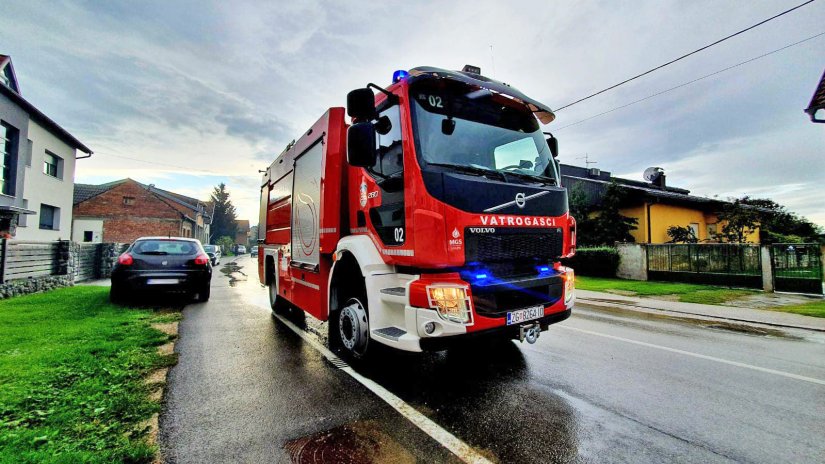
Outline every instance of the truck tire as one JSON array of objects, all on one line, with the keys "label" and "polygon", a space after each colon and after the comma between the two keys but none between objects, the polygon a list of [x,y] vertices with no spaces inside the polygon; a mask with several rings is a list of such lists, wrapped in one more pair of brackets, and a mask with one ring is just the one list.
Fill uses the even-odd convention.
[{"label": "truck tire", "polygon": [[335,315],[336,319],[333,336],[336,344],[347,358],[360,361],[366,359],[369,352],[370,343],[369,318],[368,314],[367,299],[365,294],[360,293],[346,298],[342,307]]},{"label": "truck tire", "polygon": [[286,305],[283,298],[278,294],[277,283],[276,281],[277,277],[272,271],[270,271],[267,285],[270,305],[273,315],[278,314],[284,314],[285,312]]}]

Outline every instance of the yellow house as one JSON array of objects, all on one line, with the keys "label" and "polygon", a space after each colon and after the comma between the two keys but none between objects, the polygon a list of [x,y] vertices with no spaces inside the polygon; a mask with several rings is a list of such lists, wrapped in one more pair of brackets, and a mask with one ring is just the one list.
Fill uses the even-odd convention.
[{"label": "yellow house", "polygon": [[[625,206],[620,211],[622,215],[637,219],[637,229],[631,232],[637,243],[667,243],[670,239],[666,231],[673,226],[690,227],[700,242],[717,242],[716,234],[721,232],[724,224],[718,220],[718,213],[723,210],[726,202],[714,199],[690,195],[689,190],[667,186],[663,172],[654,182],[644,182],[612,177],[610,173],[593,168],[586,168],[561,164],[562,184],[570,191],[575,188],[581,188],[591,203],[597,204],[610,182],[615,182],[625,188],[628,193]],[[759,243],[759,233],[758,228],[746,237],[746,242]]]}]

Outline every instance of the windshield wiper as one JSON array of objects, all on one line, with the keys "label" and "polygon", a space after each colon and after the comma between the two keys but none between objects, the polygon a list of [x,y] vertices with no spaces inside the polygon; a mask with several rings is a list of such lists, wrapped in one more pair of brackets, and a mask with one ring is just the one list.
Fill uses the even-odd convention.
[{"label": "windshield wiper", "polygon": [[429,162],[426,164],[435,166],[452,168],[458,171],[469,173],[484,175],[490,174],[495,175],[501,179],[502,181],[507,182],[506,176],[502,172],[490,169],[473,166],[453,164],[449,163],[433,163]]},{"label": "windshield wiper", "polygon": [[496,171],[504,174],[517,176],[517,177],[542,183],[552,185],[557,185],[556,181],[555,179],[543,176],[537,174],[535,175],[523,173],[511,171]]}]

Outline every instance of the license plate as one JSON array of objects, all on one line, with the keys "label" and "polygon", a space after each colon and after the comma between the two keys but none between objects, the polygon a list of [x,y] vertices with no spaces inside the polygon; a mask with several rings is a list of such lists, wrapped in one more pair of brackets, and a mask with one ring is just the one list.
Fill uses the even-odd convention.
[{"label": "license plate", "polygon": [[179,279],[148,279],[147,281],[147,285],[172,285],[177,284],[179,283]]},{"label": "license plate", "polygon": [[540,318],[544,315],[544,306],[534,306],[536,307],[531,307],[520,310],[508,312],[506,316],[506,324],[509,325],[518,324],[527,321]]}]

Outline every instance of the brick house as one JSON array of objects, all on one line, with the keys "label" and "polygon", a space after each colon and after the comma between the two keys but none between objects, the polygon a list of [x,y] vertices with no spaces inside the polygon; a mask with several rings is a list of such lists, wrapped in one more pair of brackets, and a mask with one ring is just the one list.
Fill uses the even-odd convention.
[{"label": "brick house", "polygon": [[142,236],[176,236],[197,238],[203,243],[208,243],[211,217],[204,203],[199,200],[138,182],[132,179],[125,179],[99,185],[75,184],[72,232],[72,240],[76,242],[114,242],[129,243]]},{"label": "brick house", "polygon": [[250,220],[236,220],[236,231],[235,244],[240,245],[249,246],[250,230]]}]

